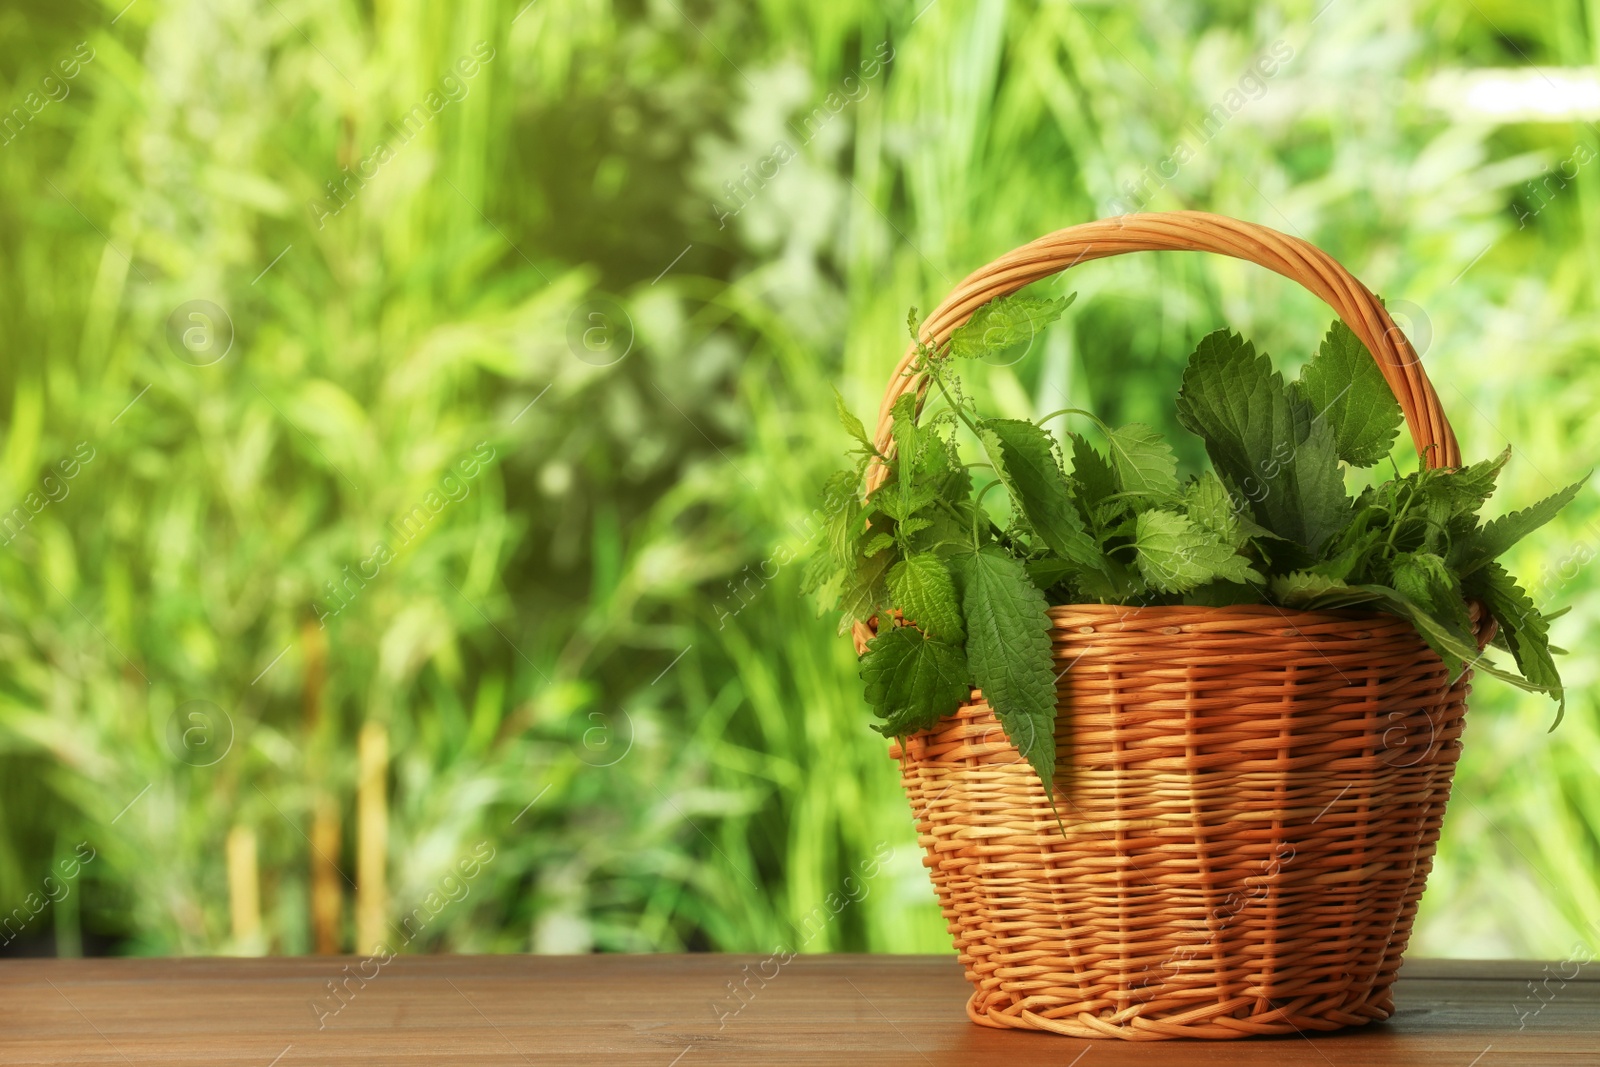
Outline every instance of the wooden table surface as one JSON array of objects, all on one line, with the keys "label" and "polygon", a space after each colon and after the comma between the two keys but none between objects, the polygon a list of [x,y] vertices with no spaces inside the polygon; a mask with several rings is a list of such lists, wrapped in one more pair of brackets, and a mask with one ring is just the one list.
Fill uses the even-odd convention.
[{"label": "wooden table surface", "polygon": [[[703,1064],[967,1065],[997,1061],[1005,1067],[1221,1064],[1468,1067],[1600,1064],[1600,977],[1573,964],[1408,962],[1396,987],[1397,1016],[1386,1023],[1344,1032],[1226,1042],[1095,1042],[976,1027],[963,1014],[967,987],[954,958],[909,956],[800,956],[784,964],[756,955],[397,957],[383,963],[344,958],[0,961],[0,1064],[292,1067],[309,1064],[418,1065],[606,1064],[615,1067],[698,1067]],[[750,979],[742,1008],[728,986],[763,972],[774,977]],[[347,991],[337,1000],[327,984],[337,979]]]}]

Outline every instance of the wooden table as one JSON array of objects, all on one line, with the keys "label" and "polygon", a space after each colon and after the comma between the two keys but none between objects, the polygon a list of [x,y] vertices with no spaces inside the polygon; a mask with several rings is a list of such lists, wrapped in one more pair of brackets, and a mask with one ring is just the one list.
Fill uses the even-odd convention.
[{"label": "wooden table", "polygon": [[[1600,976],[1574,965],[1416,961],[1407,964],[1396,988],[1398,1015],[1387,1023],[1339,1033],[1227,1042],[1094,1042],[982,1028],[967,1022],[963,1009],[967,988],[953,957],[801,956],[783,965],[758,955],[546,957],[397,957],[385,963],[332,958],[0,961],[0,1064],[294,1067],[307,1064],[418,1065],[606,1064],[615,1067],[697,1067],[702,1064],[783,1065],[1066,1065],[1184,1064],[1469,1067],[1600,1064]],[[742,1005],[728,989],[752,974]],[[1536,1000],[1527,982],[1549,977]],[[327,984],[335,980],[345,990],[337,1000]]]}]

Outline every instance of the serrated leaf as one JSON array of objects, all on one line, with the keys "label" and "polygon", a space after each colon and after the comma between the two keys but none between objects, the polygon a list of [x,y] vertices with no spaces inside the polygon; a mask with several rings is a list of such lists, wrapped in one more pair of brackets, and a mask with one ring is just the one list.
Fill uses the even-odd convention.
[{"label": "serrated leaf", "polygon": [[934,481],[941,480],[960,469],[960,463],[953,444],[940,435],[933,426],[919,427],[919,452],[915,469],[918,477]]},{"label": "serrated leaf", "polygon": [[1335,578],[1308,571],[1297,571],[1271,577],[1268,587],[1272,597],[1279,604],[1304,610],[1317,610],[1347,607],[1376,600],[1374,593]]},{"label": "serrated leaf", "polygon": [[929,518],[918,516],[906,520],[899,526],[900,534],[908,539],[925,529],[930,528],[933,524],[933,520]]},{"label": "serrated leaf", "polygon": [[959,584],[968,638],[966,648],[972,676],[1011,741],[1038,773],[1047,795],[1052,795],[1056,754],[1055,727],[1057,700],[1050,622],[1044,596],[1029,579],[1022,565],[991,545],[957,558]]},{"label": "serrated leaf", "polygon": [[896,463],[899,468],[908,472],[914,468],[920,445],[920,430],[916,421],[917,396],[913,391],[898,396],[891,408],[891,434],[896,446]]},{"label": "serrated leaf", "polygon": [[1497,477],[1512,455],[1509,446],[1495,458],[1475,463],[1455,471],[1439,471],[1431,484],[1431,491],[1449,501],[1452,518],[1463,518],[1475,515],[1495,489]]},{"label": "serrated leaf", "polygon": [[1119,490],[1123,492],[1143,494],[1163,503],[1177,495],[1176,459],[1172,449],[1154,429],[1141,424],[1130,424],[1112,431],[1108,436],[1108,452]]},{"label": "serrated leaf", "polygon": [[1213,533],[1197,525],[1185,515],[1161,510],[1150,510],[1138,514],[1136,529],[1137,560],[1140,572],[1151,586],[1165,592],[1182,593],[1216,579],[1240,582],[1264,582],[1264,578],[1250,566],[1249,561],[1237,554],[1233,546],[1222,541]]},{"label": "serrated leaf", "polygon": [[894,539],[890,534],[881,532],[875,534],[866,541],[862,548],[863,556],[870,557],[894,544]]},{"label": "serrated leaf", "polygon": [[954,712],[970,695],[966,659],[958,646],[926,637],[912,626],[884,629],[869,642],[860,666],[867,701],[884,723],[876,728],[888,736],[902,736],[933,727],[942,718]]},{"label": "serrated leaf", "polygon": [[841,393],[835,387],[836,410],[838,418],[847,432],[860,443],[870,449],[873,447],[864,427],[860,420],[850,412],[846,405]]},{"label": "serrated leaf", "polygon": [[909,522],[915,513],[932,504],[937,497],[937,487],[914,481],[908,484],[897,481],[892,485],[886,484],[875,494],[874,501],[882,512],[902,524]]},{"label": "serrated leaf", "polygon": [[953,580],[944,562],[934,555],[923,553],[904,558],[890,569],[887,580],[893,602],[903,615],[930,637],[953,642],[962,642],[965,636]]},{"label": "serrated leaf", "polygon": [[847,571],[851,568],[857,540],[863,530],[863,512],[856,490],[859,480],[857,472],[842,469],[830,477],[823,490],[823,506],[824,520],[818,543],[802,574],[802,593],[816,596],[821,610],[834,606]]},{"label": "serrated leaf", "polygon": [[1311,569],[1316,574],[1341,582],[1347,582],[1365,573],[1369,564],[1369,560],[1383,542],[1383,531],[1369,529],[1353,536],[1346,542],[1341,538],[1337,552],[1329,558],[1314,565]]},{"label": "serrated leaf", "polygon": [[1067,480],[1056,461],[1050,435],[1033,423],[1021,420],[988,419],[979,424],[979,437],[1014,503],[1041,542],[1060,557],[1087,569],[1099,569],[1103,557],[1099,547],[1088,532],[1073,501]]},{"label": "serrated leaf", "polygon": [[842,585],[839,608],[841,615],[839,634],[847,633],[856,622],[869,620],[888,599],[888,591],[884,578],[894,554],[881,552],[870,558],[858,554],[852,566],[845,573]]},{"label": "serrated leaf", "polygon": [[1402,410],[1369,351],[1343,321],[1335,320],[1312,359],[1306,364],[1294,389],[1312,408],[1314,418],[1330,425],[1338,458],[1356,467],[1369,467],[1383,460],[1390,452],[1402,421]]},{"label": "serrated leaf", "polygon": [[1031,581],[1042,591],[1046,591],[1067,578],[1079,573],[1082,569],[1076,565],[1055,557],[1046,557],[1042,559],[1028,561],[1024,566]]},{"label": "serrated leaf", "polygon": [[1484,525],[1474,534],[1457,543],[1452,553],[1452,562],[1460,573],[1467,574],[1496,559],[1523,538],[1549,521],[1577,495],[1590,479],[1586,477],[1525,509],[1507,514]]},{"label": "serrated leaf", "polygon": [[1447,566],[1443,558],[1431,552],[1398,553],[1391,562],[1391,585],[1398,594],[1419,605],[1435,620],[1450,631],[1460,644],[1475,645],[1474,631],[1460,584]]},{"label": "serrated leaf", "polygon": [[1247,538],[1235,501],[1216,473],[1208,470],[1186,488],[1183,499],[1188,517],[1198,526],[1213,534],[1219,540],[1236,548],[1242,548]]},{"label": "serrated leaf", "polygon": [[1117,491],[1115,475],[1109,463],[1082,434],[1070,433],[1069,437],[1072,447],[1072,471],[1071,478],[1086,518],[1093,513],[1093,509]]},{"label": "serrated leaf", "polygon": [[1178,422],[1201,437],[1216,469],[1251,504],[1255,519],[1267,528],[1316,552],[1345,524],[1350,512],[1331,427],[1299,395],[1292,396],[1265,356],[1258,356],[1250,343],[1222,329],[1202,339],[1186,366],[1177,405]]},{"label": "serrated leaf", "polygon": [[802,572],[801,593],[815,597],[818,616],[837,606],[843,576],[825,551],[814,551],[807,561]]},{"label": "serrated leaf", "polygon": [[1564,703],[1564,693],[1549,641],[1548,618],[1539,611],[1530,597],[1499,563],[1490,562],[1472,576],[1467,587],[1468,594],[1480,601],[1497,622],[1499,629],[1497,637],[1512,654],[1520,672],[1529,683],[1542,689]]},{"label": "serrated leaf", "polygon": [[861,533],[862,508],[855,490],[855,477],[851,471],[839,471],[829,479],[824,488],[826,523],[825,531],[826,547],[836,566],[843,566],[849,559],[852,546]]},{"label": "serrated leaf", "polygon": [[1002,352],[1016,345],[1028,343],[1061,315],[1076,295],[1052,299],[1023,296],[1014,294],[991,301],[978,308],[967,322],[952,333],[947,354],[956,357],[981,357]]},{"label": "serrated leaf", "polygon": [[1136,568],[1124,565],[1108,556],[1106,571],[1083,572],[1077,579],[1077,590],[1085,600],[1096,603],[1119,604],[1129,603],[1146,596],[1148,587]]}]

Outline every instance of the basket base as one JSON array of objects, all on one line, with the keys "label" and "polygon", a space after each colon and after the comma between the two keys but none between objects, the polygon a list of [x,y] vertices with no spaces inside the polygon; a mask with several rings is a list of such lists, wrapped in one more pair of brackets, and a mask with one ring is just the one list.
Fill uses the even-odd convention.
[{"label": "basket base", "polygon": [[1206,1005],[1184,1014],[1151,1020],[1128,1012],[1122,1017],[1103,1017],[1085,1011],[1072,1016],[1049,1016],[1014,1005],[985,1009],[982,1005],[990,994],[978,990],[969,997],[966,1008],[970,1021],[985,1027],[1037,1031],[1075,1038],[1138,1041],[1179,1040],[1229,1040],[1248,1037],[1304,1034],[1308,1029],[1323,1032],[1355,1027],[1385,1020],[1393,1014],[1392,997],[1387,990],[1370,1002],[1345,1005],[1322,998],[1304,997],[1280,1006],[1242,1016],[1238,1013],[1256,1003],[1257,998],[1247,997]]}]

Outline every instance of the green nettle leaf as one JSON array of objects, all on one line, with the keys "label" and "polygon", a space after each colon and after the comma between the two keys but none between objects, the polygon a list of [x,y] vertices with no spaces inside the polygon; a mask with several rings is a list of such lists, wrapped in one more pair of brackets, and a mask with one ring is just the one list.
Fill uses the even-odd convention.
[{"label": "green nettle leaf", "polygon": [[1343,321],[1335,320],[1312,359],[1308,363],[1293,388],[1313,408],[1315,419],[1327,422],[1332,429],[1337,457],[1356,467],[1369,467],[1382,461],[1389,453],[1402,422],[1402,410],[1369,351]]},{"label": "green nettle leaf", "polygon": [[1347,540],[1341,538],[1334,553],[1311,568],[1316,574],[1341,582],[1356,579],[1366,571],[1374,554],[1384,542],[1383,530],[1369,529]]},{"label": "green nettle leaf", "polygon": [[862,508],[856,493],[859,477],[855,471],[841,470],[830,477],[823,490],[823,526],[818,544],[802,575],[802,593],[817,596],[820,610],[825,610],[836,603],[844,572],[851,566],[855,544],[862,531]]},{"label": "green nettle leaf", "polygon": [[956,357],[982,357],[1001,352],[1016,345],[1028,343],[1061,315],[1077,294],[1072,294],[1067,297],[1050,299],[1015,295],[999,298],[978,308],[967,323],[952,332],[947,354]]},{"label": "green nettle leaf", "polygon": [[[900,395],[891,408],[891,432],[896,448],[896,468],[909,473],[914,471],[921,449],[923,432],[916,422],[917,395],[913,392]],[[908,484],[911,479],[906,477]]]},{"label": "green nettle leaf", "polygon": [[[1291,419],[1291,439],[1295,442],[1281,468],[1273,466],[1277,459],[1262,459],[1256,464],[1266,483],[1266,495],[1260,504],[1269,528],[1288,537],[1316,553],[1347,523],[1352,507],[1339,466],[1332,428],[1323,420],[1317,420],[1309,405],[1283,396]],[[1274,379],[1281,385],[1281,377],[1274,375]]]},{"label": "green nettle leaf", "polygon": [[1376,597],[1372,592],[1315,572],[1298,571],[1271,577],[1268,588],[1273,600],[1285,606],[1308,610],[1315,610],[1346,607],[1373,601]]},{"label": "green nettle leaf", "polygon": [[1461,586],[1442,557],[1430,552],[1396,554],[1391,564],[1391,585],[1397,593],[1420,606],[1464,644],[1475,646],[1476,638]]},{"label": "green nettle leaf", "polygon": [[1482,603],[1498,624],[1501,636],[1526,681],[1564,702],[1562,685],[1549,642],[1548,617],[1540,613],[1529,596],[1500,564],[1491,562],[1482,567],[1468,580],[1467,593]]},{"label": "green nettle leaf", "polygon": [[964,641],[964,632],[954,582],[944,562],[934,555],[923,553],[908,557],[895,564],[889,571],[887,580],[893,603],[909,621],[913,622],[930,637],[953,642]]},{"label": "green nettle leaf", "polygon": [[1123,492],[1143,494],[1164,502],[1177,495],[1176,459],[1172,449],[1154,429],[1141,424],[1130,424],[1112,431],[1108,436],[1108,451],[1119,489]]},{"label": "green nettle leaf", "polygon": [[898,528],[901,536],[908,539],[920,532],[933,526],[933,519],[919,516],[905,520]]},{"label": "green nettle leaf", "polygon": [[849,411],[841,394],[835,388],[836,410],[839,420],[847,432],[860,443],[870,449],[873,447],[864,427],[860,420]]},{"label": "green nettle leaf", "polygon": [[966,658],[957,645],[925,637],[914,627],[885,628],[869,642],[860,669],[867,701],[884,723],[876,728],[887,736],[902,736],[935,726],[940,719],[954,712],[970,695]]},{"label": "green nettle leaf", "polygon": [[1431,472],[1437,475],[1428,484],[1428,491],[1448,503],[1452,519],[1463,520],[1474,517],[1495,489],[1498,475],[1510,458],[1511,450],[1509,446],[1495,458],[1470,465],[1453,472]]},{"label": "green nettle leaf", "polygon": [[894,544],[894,539],[892,535],[880,532],[875,534],[866,541],[862,548],[863,556],[871,557]]},{"label": "green nettle leaf", "polygon": [[957,557],[958,575],[967,633],[967,653],[972,675],[1012,743],[1036,770],[1048,795],[1052,795],[1056,754],[1055,723],[1058,701],[1047,602],[1022,565],[995,546],[985,546],[981,551]]},{"label": "green nettle leaf", "polygon": [[913,480],[909,482],[897,481],[894,485],[884,484],[874,496],[874,502],[881,511],[899,523],[908,523],[916,512],[932,504],[937,497],[937,487]]},{"label": "green nettle leaf", "polygon": [[961,469],[959,459],[952,443],[939,433],[936,427],[930,423],[919,428],[920,438],[918,443],[919,453],[913,468],[916,477],[942,484],[942,480]]},{"label": "green nettle leaf", "polygon": [[1148,587],[1136,569],[1108,557],[1106,570],[1102,572],[1085,572],[1078,577],[1077,587],[1084,598],[1091,602],[1114,604],[1127,604],[1143,598],[1148,592]]},{"label": "green nettle leaf", "polygon": [[847,561],[854,543],[861,533],[862,506],[856,491],[856,479],[851,471],[840,471],[830,478],[824,489],[826,524],[826,548],[837,564]]},{"label": "green nettle leaf", "polygon": [[1055,557],[1046,557],[1027,562],[1025,568],[1031,580],[1042,591],[1047,591],[1064,580],[1079,573],[1080,567]]},{"label": "green nettle leaf", "polygon": [[819,616],[836,607],[839,599],[839,588],[842,582],[842,574],[825,552],[817,551],[808,559],[802,572],[801,593],[814,598]]},{"label": "green nettle leaf", "polygon": [[1299,396],[1292,396],[1266,357],[1257,355],[1252,344],[1222,329],[1202,339],[1187,365],[1177,403],[1178,422],[1203,438],[1208,455],[1222,476],[1252,505],[1256,519],[1270,530],[1317,552],[1347,522],[1350,510],[1331,426]]},{"label": "green nettle leaf", "polygon": [[1186,488],[1184,499],[1187,515],[1195,524],[1216,536],[1218,540],[1241,549],[1247,539],[1235,501],[1215,472],[1208,470]]},{"label": "green nettle leaf", "polygon": [[1217,535],[1197,525],[1186,515],[1159,510],[1141,512],[1137,518],[1136,544],[1139,570],[1151,586],[1165,592],[1182,593],[1218,578],[1238,582],[1265,582],[1264,578],[1251,567],[1248,560],[1237,554],[1233,546],[1218,539]]},{"label": "green nettle leaf", "polygon": [[1073,468],[1071,478],[1085,513],[1092,513],[1093,509],[1117,491],[1116,477],[1109,463],[1082,434],[1072,433],[1068,435],[1072,444]]},{"label": "green nettle leaf", "polygon": [[1587,476],[1526,509],[1510,513],[1487,523],[1476,534],[1456,543],[1450,560],[1462,574],[1468,574],[1500,556],[1523,538],[1549,521],[1577,495],[1589,480]]},{"label": "green nettle leaf", "polygon": [[881,552],[869,558],[859,554],[845,574],[839,608],[841,613],[840,634],[847,633],[856,622],[869,620],[888,599],[888,590],[884,577],[892,561],[893,553]]},{"label": "green nettle leaf", "polygon": [[1276,409],[1271,366],[1266,357],[1257,357],[1252,343],[1221,329],[1202,338],[1185,368],[1176,407],[1179,424],[1200,436],[1219,471],[1239,485],[1255,474],[1254,457],[1272,451],[1274,431],[1288,428],[1271,424]]},{"label": "green nettle leaf", "polygon": [[1071,496],[1069,484],[1054,455],[1052,439],[1046,431],[1031,422],[1020,420],[988,419],[979,424],[980,438],[1010,496],[1040,541],[1063,559],[1088,569],[1099,569],[1102,558],[1101,550],[1087,530]]}]

